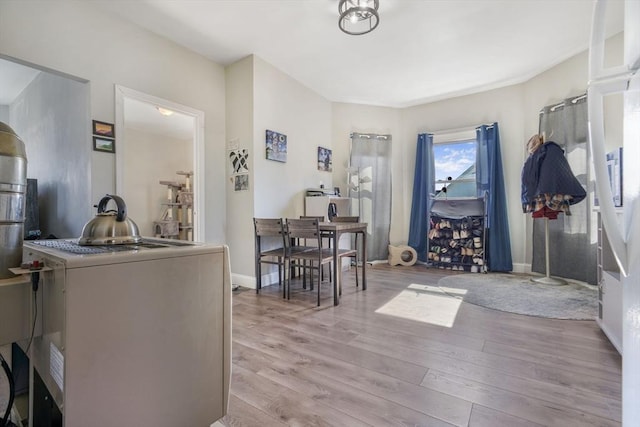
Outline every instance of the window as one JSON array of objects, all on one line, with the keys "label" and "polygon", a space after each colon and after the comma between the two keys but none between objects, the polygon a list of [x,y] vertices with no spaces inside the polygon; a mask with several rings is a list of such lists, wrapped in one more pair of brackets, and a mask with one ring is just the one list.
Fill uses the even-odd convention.
[{"label": "window", "polygon": [[441,143],[434,143],[433,148],[434,155],[436,200],[449,199],[477,198],[476,173],[476,159],[477,143],[475,139],[473,140],[460,141]]}]

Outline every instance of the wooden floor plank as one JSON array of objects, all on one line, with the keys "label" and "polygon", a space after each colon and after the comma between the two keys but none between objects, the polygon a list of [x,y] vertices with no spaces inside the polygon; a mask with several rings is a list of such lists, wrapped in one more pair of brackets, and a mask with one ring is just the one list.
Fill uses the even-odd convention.
[{"label": "wooden floor plank", "polygon": [[556,367],[578,375],[587,374],[607,381],[620,383],[621,379],[621,359],[617,357],[615,365],[602,364],[592,360],[584,360],[572,358],[567,358],[566,355],[549,354],[548,352],[497,343],[490,341],[486,341],[482,351],[492,354],[501,355],[512,358],[544,364]]},{"label": "wooden floor plank", "polygon": [[474,404],[472,410],[471,417],[469,423],[469,427],[544,427],[540,424],[535,423],[494,410],[480,405]]},{"label": "wooden floor plank", "polygon": [[619,426],[620,422],[585,413],[550,401],[537,399],[477,382],[470,379],[430,369],[422,384],[431,389],[451,394],[482,405],[492,409],[550,427],[594,427]]},{"label": "wooden floor plank", "polygon": [[320,354],[300,346],[293,345],[285,338],[262,335],[257,331],[239,331],[234,339],[247,346],[281,359],[292,365],[332,378],[337,382],[354,387],[360,390],[409,408],[457,426],[466,426],[471,411],[471,403],[459,398],[425,388],[384,374],[360,367],[355,360],[351,363],[337,359],[329,355]]},{"label": "wooden floor plank", "polygon": [[302,289],[299,282],[294,282],[291,300],[283,300],[278,286],[264,287],[258,296],[253,289],[233,292],[233,372],[229,413],[220,423],[229,426],[328,425],[451,426],[532,427],[539,426],[619,426],[621,417],[620,391],[621,375],[621,358],[593,321],[572,321],[521,316],[461,303],[450,328],[387,314],[383,315],[378,310],[413,284],[436,286],[441,277],[455,273],[422,267],[395,267],[376,265],[368,269],[368,290],[355,287],[353,271],[345,272],[341,305],[333,307],[331,285],[322,284],[322,307],[316,307],[316,293]]},{"label": "wooden floor plank", "polygon": [[263,426],[282,427],[287,426],[287,424],[269,416],[265,413],[254,406],[245,402],[232,393],[229,400],[229,412],[220,422],[221,424],[233,427],[248,427]]},{"label": "wooden floor plank", "polygon": [[[368,338],[361,337],[352,344],[359,344],[368,349],[380,351],[401,359],[406,359],[429,368],[459,376],[506,390],[543,400],[547,400],[602,417],[609,418],[620,421],[620,414],[618,405],[620,401],[619,387],[614,398],[606,394],[600,394],[581,388],[582,383],[576,384],[570,377],[567,382],[559,381],[548,381],[548,373],[543,375],[543,381],[527,375],[527,370],[512,369],[503,369],[504,364],[500,364],[500,359],[494,364],[477,364],[460,359],[454,361],[446,354],[439,354],[435,352],[404,348],[396,344],[380,344]],[[585,382],[589,381],[589,376],[580,376]],[[595,378],[593,382],[600,383]]]}]

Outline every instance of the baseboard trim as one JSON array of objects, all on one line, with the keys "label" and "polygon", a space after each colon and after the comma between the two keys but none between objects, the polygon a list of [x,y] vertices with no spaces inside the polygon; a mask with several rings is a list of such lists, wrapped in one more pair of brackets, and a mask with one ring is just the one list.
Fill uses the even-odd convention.
[{"label": "baseboard trim", "polygon": [[[256,289],[256,279],[254,276],[250,276],[232,273],[232,284],[253,289]],[[264,275],[263,274],[262,286],[269,286],[274,284],[278,284],[279,279],[277,271]],[[513,264],[512,273],[518,273],[531,274],[531,264],[521,263]],[[368,261],[368,263],[373,265],[378,264],[389,263],[385,260]],[[418,260],[417,264],[422,264],[426,265],[427,264]]]},{"label": "baseboard trim", "polygon": [[[256,277],[250,276],[233,273],[231,274],[232,284],[237,285],[248,288],[256,289],[257,285]],[[262,287],[269,286],[275,284],[277,285],[279,282],[278,272],[276,271],[262,276]]]},{"label": "baseboard trim", "polygon": [[512,272],[515,273],[522,273],[529,274],[532,272],[531,269],[531,264],[519,263],[517,264],[513,264],[513,267]]}]

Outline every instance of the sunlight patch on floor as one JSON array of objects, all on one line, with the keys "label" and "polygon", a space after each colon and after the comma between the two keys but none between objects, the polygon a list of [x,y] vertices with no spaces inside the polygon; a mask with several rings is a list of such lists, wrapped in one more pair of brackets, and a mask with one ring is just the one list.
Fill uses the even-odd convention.
[{"label": "sunlight patch on floor", "polygon": [[462,297],[467,291],[462,289],[444,288],[426,285],[412,284],[376,311],[378,313],[422,322],[447,327],[452,327],[455,321],[456,316],[462,301]]}]

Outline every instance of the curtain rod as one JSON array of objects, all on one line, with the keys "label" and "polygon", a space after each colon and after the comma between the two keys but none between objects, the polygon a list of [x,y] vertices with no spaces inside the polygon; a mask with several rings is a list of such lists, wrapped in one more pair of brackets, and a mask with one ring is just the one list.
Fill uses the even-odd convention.
[{"label": "curtain rod", "polygon": [[560,108],[565,106],[567,101],[571,103],[571,104],[575,104],[580,101],[587,98],[587,93],[586,93],[579,95],[572,98],[569,98],[557,104],[549,106],[545,106],[544,108],[539,111],[539,115],[544,114],[545,110],[547,109],[552,112]]},{"label": "curtain rod", "polygon": [[383,139],[385,140],[390,139],[391,135],[368,134],[355,133],[350,133],[350,138],[358,137],[363,138],[369,139],[373,138],[378,139]]},{"label": "curtain rod", "polygon": [[469,131],[473,131],[475,132],[478,127],[483,126],[483,125],[488,127],[489,128],[493,127],[493,123],[489,124],[481,124],[456,128],[445,129],[431,132],[425,132],[433,135],[437,135],[455,133],[465,132]]}]

